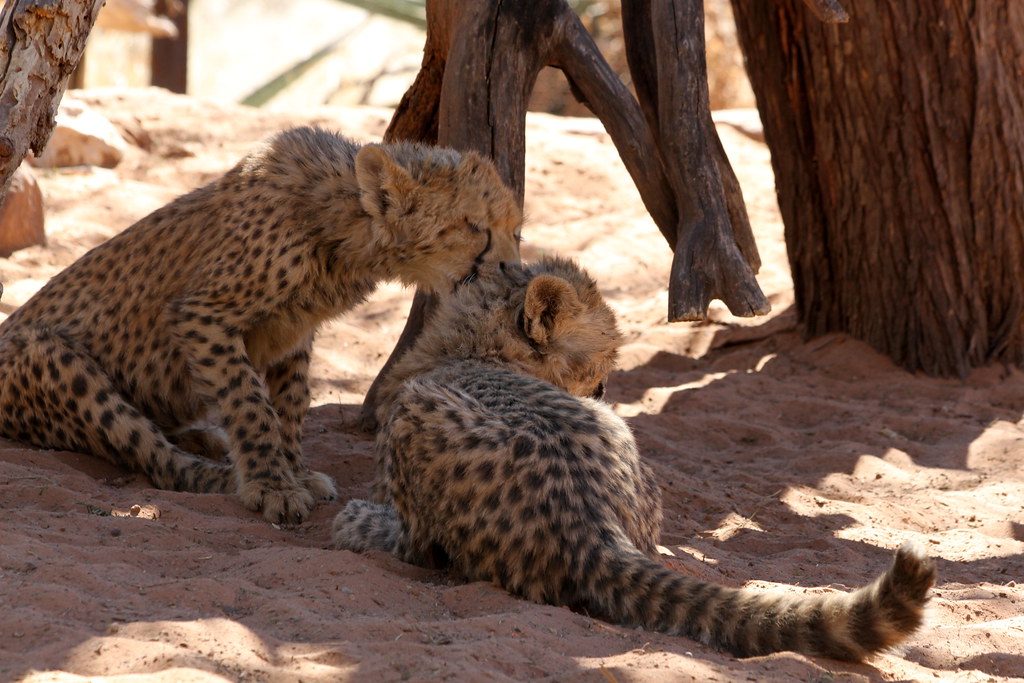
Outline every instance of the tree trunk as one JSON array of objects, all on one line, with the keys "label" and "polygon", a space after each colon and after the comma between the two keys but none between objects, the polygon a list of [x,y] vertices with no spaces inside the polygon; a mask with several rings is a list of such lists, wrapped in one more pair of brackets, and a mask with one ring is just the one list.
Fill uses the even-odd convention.
[{"label": "tree trunk", "polygon": [[977,0],[914,3],[860,0],[848,25],[820,25],[794,0],[772,2],[733,2],[738,31],[771,151],[800,316],[810,336],[841,330],[865,341],[909,370],[944,376],[964,376],[971,367],[998,361],[1021,365],[1024,354],[1024,3]]},{"label": "tree trunk", "polygon": [[153,13],[166,16],[172,21],[177,31],[177,35],[172,37],[154,37],[152,41],[151,56],[151,85],[167,88],[172,92],[183,94],[187,92],[188,52],[189,35],[188,30],[188,0],[157,0]]},{"label": "tree trunk", "polygon": [[86,40],[104,0],[8,0],[0,12],[0,199],[5,192],[10,179],[30,148],[38,154],[42,151],[54,127],[57,107],[71,75],[82,57]]}]

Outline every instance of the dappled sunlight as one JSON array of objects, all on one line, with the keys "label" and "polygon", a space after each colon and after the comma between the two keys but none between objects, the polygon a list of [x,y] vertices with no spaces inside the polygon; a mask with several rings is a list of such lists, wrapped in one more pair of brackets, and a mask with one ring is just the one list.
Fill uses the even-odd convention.
[{"label": "dappled sunlight", "polygon": [[734,512],[726,515],[716,528],[707,532],[707,535],[720,541],[725,541],[729,540],[745,529],[762,533],[766,530],[758,524],[750,517],[744,517]]},{"label": "dappled sunlight", "polygon": [[664,546],[659,545],[657,548],[660,554],[670,557],[679,558],[678,553],[689,557],[701,563],[714,566],[718,564],[718,560],[712,557],[709,557],[699,550],[693,547],[686,545],[674,545],[673,547],[676,552]]},{"label": "dappled sunlight", "polygon": [[1014,422],[996,419],[991,421],[979,435],[968,446],[966,463],[968,467],[983,466],[993,459],[1005,461],[1006,467],[1016,469],[1020,467],[1021,456],[1024,451],[1024,419]]},{"label": "dappled sunlight", "polygon": [[632,662],[637,655],[643,655],[647,662],[647,667],[662,670],[666,680],[683,681],[709,681],[720,680],[726,669],[715,661],[693,661],[693,652],[669,652],[647,644],[644,648],[617,656],[605,657],[578,657],[576,660],[581,670],[588,672],[596,681],[622,682],[636,680],[636,669]]},{"label": "dappled sunlight", "polygon": [[689,391],[706,387],[712,383],[728,376],[732,372],[717,372],[707,374],[697,380],[670,387],[655,387],[646,390],[639,401],[628,403],[615,403],[614,410],[619,416],[628,418],[641,414],[659,414],[663,408],[677,393]]},{"label": "dappled sunlight", "polygon": [[[787,489],[779,499],[795,513],[805,517],[842,516],[850,521],[834,531],[835,537],[890,549],[909,539],[924,545],[930,555],[956,561],[1017,556],[1024,554],[1024,525],[1010,520],[1020,515],[1019,484],[998,481],[986,481],[971,471],[918,465],[903,451],[891,447],[882,457],[865,454],[858,457],[850,473],[836,472],[823,477],[815,488],[801,486]],[[984,537],[986,542],[979,546],[978,537]],[[894,538],[893,526],[900,529]]]},{"label": "dappled sunlight", "polygon": [[82,674],[103,676],[137,674],[151,675],[161,671],[163,676],[180,675],[186,679],[201,676],[209,680],[268,680],[285,673],[308,680],[337,680],[356,671],[358,663],[348,661],[337,651],[324,646],[292,643],[276,644],[269,642],[242,624],[224,617],[190,621],[166,621],[113,623],[105,636],[89,638],[69,650],[62,669]]},{"label": "dappled sunlight", "polygon": [[118,681],[118,683],[127,683],[131,681],[143,681],[147,683],[180,683],[184,681],[199,683],[233,683],[238,680],[249,680],[247,679],[233,679],[229,676],[215,673],[199,668],[183,666],[169,668],[142,674],[132,673],[107,677],[85,676],[58,671],[41,671],[31,673],[20,679],[21,683],[98,683],[98,681]]}]

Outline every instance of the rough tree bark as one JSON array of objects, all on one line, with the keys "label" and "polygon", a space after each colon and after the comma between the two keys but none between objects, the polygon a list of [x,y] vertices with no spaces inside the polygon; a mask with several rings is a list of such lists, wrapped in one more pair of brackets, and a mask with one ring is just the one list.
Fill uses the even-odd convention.
[{"label": "rough tree bark", "polygon": [[913,3],[859,0],[850,24],[826,27],[813,20],[795,0],[773,2],[733,2],[738,30],[771,151],[796,292],[796,306],[810,336],[841,330],[865,341],[909,370],[944,376],[964,376],[971,367],[998,361],[1020,365],[1024,358],[1024,4],[978,0]]},{"label": "rough tree bark", "polygon": [[82,56],[88,35],[104,0],[9,0],[0,11],[0,199],[4,195],[11,176],[30,149],[37,153],[42,151],[54,127],[57,108],[69,79]]},{"label": "rough tree bark", "polygon": [[[495,0],[466,3],[455,0],[427,0],[428,31],[421,71],[398,107],[385,139],[413,139],[482,152],[491,156],[522,202],[524,183],[526,106],[538,72],[546,65],[561,68],[576,93],[604,123],[656,224],[676,253],[669,285],[669,320],[702,319],[712,298],[721,298],[735,315],[765,314],[770,308],[754,277],[759,261],[740,190],[711,122],[708,104],[701,0],[676,0],[651,4],[650,0],[625,0],[632,10],[625,39],[640,46],[630,51],[630,71],[648,75],[648,87],[638,90],[639,104],[606,63],[577,17],[564,0]],[[381,373],[382,377],[415,338],[429,309],[429,298],[418,293],[403,335]],[[363,427],[374,428],[378,379],[367,394],[362,413]]]}]

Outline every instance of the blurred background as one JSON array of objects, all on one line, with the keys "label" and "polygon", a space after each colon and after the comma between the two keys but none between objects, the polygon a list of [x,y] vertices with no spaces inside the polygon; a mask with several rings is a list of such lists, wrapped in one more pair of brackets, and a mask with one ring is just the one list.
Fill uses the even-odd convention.
[{"label": "blurred background", "polygon": [[[420,62],[425,35],[424,2],[415,0],[289,0],[107,0],[90,40],[74,87],[151,85],[153,72],[152,36],[162,36],[165,50],[158,53],[157,69],[174,70],[176,65],[165,62],[181,58],[165,56],[177,22],[187,43],[187,66],[182,76],[187,94],[200,98],[274,108],[294,108],[328,104],[394,107],[414,78]],[[704,0],[711,109],[745,108],[755,106],[736,37],[729,0]],[[622,40],[619,1],[569,0],[609,62],[628,86],[630,82]],[[576,102],[560,72],[549,68],[539,77],[530,109],[556,114],[590,116],[588,109]]]}]

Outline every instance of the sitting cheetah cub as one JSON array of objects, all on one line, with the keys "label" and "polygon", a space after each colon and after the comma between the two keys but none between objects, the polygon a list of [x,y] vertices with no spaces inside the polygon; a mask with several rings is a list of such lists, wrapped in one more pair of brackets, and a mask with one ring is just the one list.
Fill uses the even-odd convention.
[{"label": "sitting cheetah cub", "polygon": [[685,635],[742,657],[787,650],[857,661],[906,639],[919,625],[935,573],[931,561],[911,546],[898,549],[892,566],[875,582],[850,594],[788,595],[718,586],[674,573],[657,561],[656,545],[661,517],[660,493],[650,469],[640,460],[630,429],[597,396],[614,361],[619,340],[613,315],[590,279],[567,260],[548,260],[529,266],[507,268],[504,276],[467,285],[443,303],[415,345],[396,366],[389,400],[383,400],[377,451],[380,461],[377,503],[353,499],[334,521],[334,544],[353,551],[387,550],[406,561],[430,566],[445,561],[472,580],[494,581],[515,594],[540,602],[576,607],[621,624]]},{"label": "sitting cheetah cub", "polygon": [[[380,281],[392,279],[438,292],[499,262],[518,262],[519,206],[491,163],[478,155],[413,144],[359,145],[325,130],[303,127],[274,136],[221,178],[170,203],[88,253],[58,275],[0,325],[0,434],[41,447],[87,452],[144,472],[157,487],[198,492],[236,492],[244,504],[271,521],[302,521],[318,499],[335,495],[332,480],[303,466],[300,448],[303,422],[310,400],[307,378],[312,340],[318,325],[363,301]],[[210,412],[223,430],[192,428]]]}]

